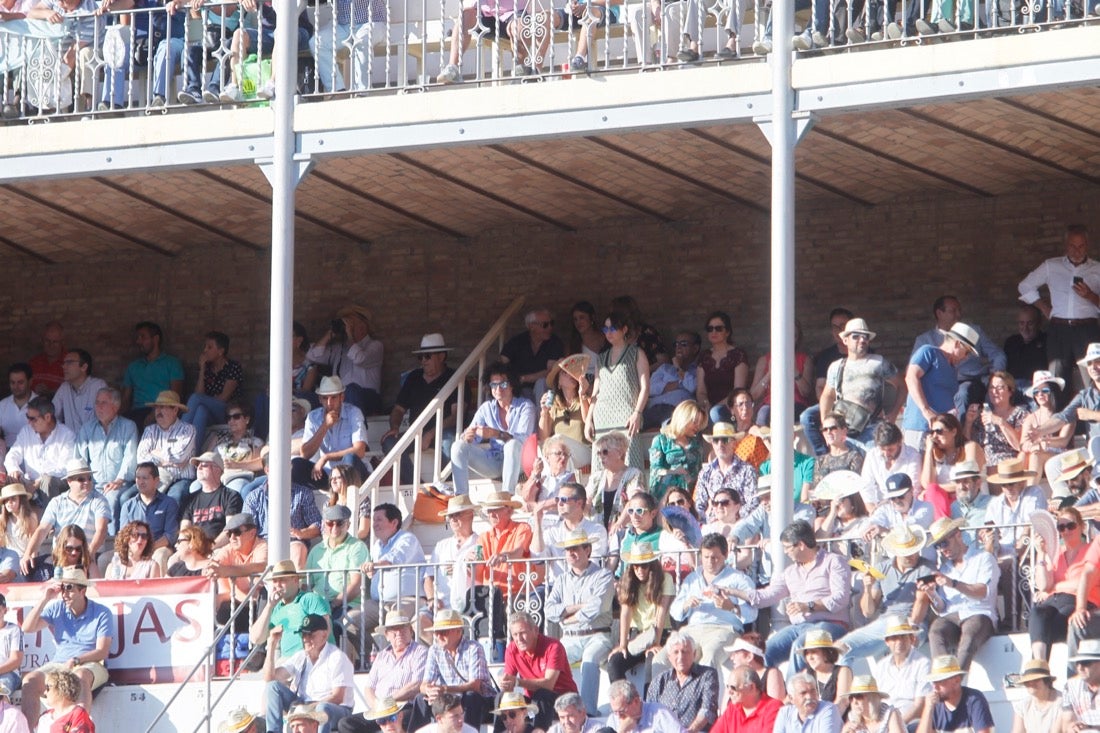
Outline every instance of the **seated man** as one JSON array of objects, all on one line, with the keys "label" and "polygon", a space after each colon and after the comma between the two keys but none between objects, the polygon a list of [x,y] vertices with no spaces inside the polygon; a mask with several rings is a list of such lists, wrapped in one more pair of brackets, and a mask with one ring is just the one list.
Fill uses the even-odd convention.
[{"label": "seated man", "polygon": [[673,713],[658,702],[644,702],[636,687],[628,680],[623,679],[610,683],[609,696],[611,713],[605,724],[616,733],[683,733],[684,729]]},{"label": "seated man", "polygon": [[311,549],[306,564],[307,570],[325,570],[330,572],[311,574],[314,591],[326,599],[331,609],[333,620],[342,617],[348,610],[358,608],[362,602],[360,568],[370,555],[366,544],[352,536],[348,531],[351,514],[349,507],[341,505],[327,506],[323,512],[323,540]]},{"label": "seated man", "polygon": [[963,685],[963,678],[966,672],[954,656],[944,655],[933,658],[928,679],[934,690],[926,696],[918,733],[932,733],[936,731],[970,731],[974,733],[991,733],[995,730],[993,718],[987,700],[981,692]]},{"label": "seated man", "polygon": [[469,557],[475,557],[478,537],[473,530],[475,508],[468,495],[457,495],[448,500],[446,510],[439,513],[451,530],[451,536],[436,543],[432,553],[432,564],[425,569],[424,586],[425,596],[432,600],[435,610],[450,609],[464,610],[466,606],[469,588],[473,579]]},{"label": "seated man", "polygon": [[671,668],[656,676],[647,688],[646,701],[654,703],[659,703],[671,711],[688,733],[697,733],[710,730],[718,718],[719,688],[719,676],[716,668],[699,664],[701,650],[695,639],[680,631],[676,631],[669,636],[664,647]]},{"label": "seated man", "polygon": [[186,410],[186,406],[180,402],[179,394],[171,390],[158,393],[156,401],[145,405],[153,408],[155,421],[145,428],[137,448],[137,461],[142,462],[151,462],[157,465],[162,488],[182,507],[189,491],[191,482],[197,475],[191,460],[195,454],[197,443],[195,428],[179,419],[180,412]]},{"label": "seated man", "polygon": [[[326,390],[324,380],[317,394],[321,396],[338,394],[363,415],[378,413],[381,407],[380,387],[383,358],[383,343],[373,337],[372,315],[367,309],[357,305],[348,305],[338,311],[330,329],[315,342],[305,356],[314,364],[331,366],[334,371],[332,386]],[[337,26],[348,23],[353,13],[357,23],[363,23],[358,32],[371,32],[372,26],[385,19],[384,5],[371,3],[368,9],[364,0],[352,0],[342,8],[338,4],[336,15]],[[318,74],[322,84],[328,85],[330,77],[325,66],[334,60],[331,53],[320,53]],[[313,37],[319,44],[331,40],[331,30],[321,26]],[[370,42],[357,45],[357,54],[372,53]],[[374,33],[375,41],[383,40],[379,31]],[[335,38],[339,45],[348,34]],[[333,409],[322,400],[326,413]],[[353,84],[362,83],[367,80],[353,80]]]},{"label": "seated man", "polygon": [[914,625],[923,619],[929,607],[936,616],[929,629],[929,644],[933,657],[941,657],[954,652],[963,670],[967,670],[976,653],[995,631],[996,617],[996,591],[1000,570],[994,557],[980,546],[968,547],[960,530],[963,521],[942,518],[933,523],[928,542],[940,555],[940,565],[932,580],[918,579],[918,593],[910,620]]},{"label": "seated man", "polygon": [[[755,622],[758,610],[745,601],[745,595],[755,591],[755,584],[743,573],[727,564],[729,548],[727,539],[722,534],[712,533],[703,537],[700,546],[700,564],[682,583],[670,609],[672,619],[685,623],[684,629],[701,648],[700,661],[705,667],[721,670],[729,656],[726,649],[745,629],[746,625]],[[664,655],[659,653],[657,662],[661,662]],[[665,651],[670,651],[670,645],[666,645]]]},{"label": "seated man", "polygon": [[42,503],[64,491],[65,462],[73,455],[75,435],[70,428],[56,421],[53,403],[46,397],[35,397],[28,402],[26,410],[26,424],[20,431],[14,443],[8,446],[8,452],[4,459],[4,468],[10,481],[23,483],[29,490],[38,490],[44,492],[37,498]]},{"label": "seated man", "polygon": [[358,470],[360,476],[366,476],[370,473],[363,461],[367,451],[367,432],[362,411],[353,404],[345,404],[345,388],[339,377],[323,377],[317,391],[323,407],[311,411],[307,417],[301,447],[301,457],[312,463],[312,477],[317,487],[327,486],[327,476],[333,463],[344,463],[352,465]]},{"label": "seated man", "polygon": [[[404,379],[389,418],[389,428],[381,438],[382,449],[388,453],[397,442],[402,421],[407,414],[410,420],[415,420],[453,376],[456,370],[446,365],[447,353],[453,349],[446,346],[442,334],[433,333],[422,336],[420,347],[414,352],[422,366],[409,372]],[[443,407],[442,434],[442,450],[445,460],[449,459],[451,446],[455,440],[456,411],[459,392],[456,390],[447,400]],[[406,483],[412,480],[415,442],[401,455],[401,475]],[[434,444],[436,433],[436,422],[434,418],[424,425],[420,450],[430,450]]]},{"label": "seated man", "polygon": [[[566,538],[578,532],[583,532],[591,542],[590,556],[601,562],[608,556],[608,540],[607,531],[601,523],[589,517],[589,503],[585,487],[576,482],[566,482],[561,485],[557,492],[556,499],[557,516],[551,515],[544,516],[541,510],[537,511],[531,525],[532,529],[531,554],[546,557],[563,558],[567,555],[561,545]],[[561,573],[566,563],[559,560],[548,564],[548,576],[551,580]]]},{"label": "seated man", "polygon": [[[249,576],[261,574],[267,566],[268,548],[266,541],[258,538],[254,517],[246,513],[229,515],[225,524],[225,533],[229,543],[214,553],[202,574],[211,579],[221,579],[219,586],[217,618],[219,624],[226,623],[237,606],[247,603],[252,580]],[[238,634],[247,632],[250,624],[247,611],[242,611],[234,618],[234,628]]]},{"label": "seated man", "polygon": [[381,697],[375,699],[366,712],[350,716],[342,721],[338,729],[341,733],[403,733],[408,730],[406,704],[387,697]]},{"label": "seated man", "polygon": [[889,650],[888,654],[872,663],[872,674],[882,691],[890,695],[890,703],[899,710],[904,726],[915,726],[920,720],[925,704],[926,697],[932,690],[928,677],[930,670],[930,660],[916,649],[920,628],[912,625],[902,616],[895,616],[888,619],[885,634],[885,642]]},{"label": "seated man", "polygon": [[[178,396],[182,390],[184,374],[182,365],[178,358],[164,353],[162,349],[163,332],[157,323],[142,321],[134,327],[136,345],[142,356],[128,365],[123,378],[122,387],[123,411],[140,427],[144,426],[149,410],[146,405],[155,401],[162,392],[171,391]],[[173,22],[173,31],[178,23]]]},{"label": "seated man", "polygon": [[[870,526],[864,535],[867,542],[886,533],[894,527],[905,525],[915,525],[927,530],[934,521],[934,509],[930,503],[915,498],[914,485],[908,474],[898,473],[887,478],[883,501],[870,517]],[[934,555],[927,547],[923,553],[930,558]]]},{"label": "seated man", "polygon": [[658,366],[650,378],[650,395],[643,416],[643,430],[655,430],[660,428],[664,421],[670,418],[675,407],[685,400],[694,399],[696,394],[696,378],[701,340],[699,334],[693,331],[678,332],[675,338],[674,356],[670,362]]},{"label": "seated man", "polygon": [[578,693],[565,693],[557,698],[554,705],[558,720],[550,728],[546,733],[595,733],[603,726],[599,719],[588,717],[585,708],[585,704]]},{"label": "seated man", "polygon": [[364,599],[362,608],[367,631],[371,632],[380,620],[383,608],[400,608],[411,618],[420,598],[420,608],[426,609],[426,603],[422,596],[423,579],[416,568],[399,568],[386,571],[385,566],[420,564],[426,563],[425,554],[415,534],[401,528],[402,518],[400,509],[392,503],[383,503],[373,508],[370,550],[370,558],[362,565],[361,570],[370,580],[371,600]]},{"label": "seated man", "polygon": [[303,649],[304,634],[297,633],[307,616],[323,617],[329,629],[328,642],[336,641],[331,632],[330,608],[327,601],[315,592],[304,589],[301,583],[302,578],[293,562],[288,560],[281,560],[274,565],[270,575],[271,589],[268,600],[249,630],[250,641],[254,646],[265,643],[273,629],[280,628],[282,632],[279,658],[287,658]]},{"label": "seated man", "polygon": [[322,703],[307,703],[293,706],[286,717],[287,733],[328,733],[335,729],[331,724],[326,728],[322,727],[329,723],[329,717],[321,707]]},{"label": "seated man", "polygon": [[1032,379],[1035,372],[1048,370],[1049,362],[1047,352],[1047,334],[1041,330],[1042,320],[1042,313],[1036,306],[1029,304],[1021,304],[1018,308],[1016,317],[1017,333],[1012,334],[1004,341],[1003,348],[1006,358],[1006,370],[1015,378],[1018,390],[1022,392],[1031,386]]},{"label": "seated man", "polygon": [[70,671],[80,678],[80,702],[86,710],[92,710],[92,692],[105,684],[109,678],[105,664],[114,636],[113,616],[108,608],[87,598],[88,578],[82,569],[70,567],[63,570],[61,576],[46,584],[42,597],[23,619],[22,630],[26,634],[49,630],[53,635],[56,646],[55,653],[48,664],[26,674],[23,679],[22,709],[32,730],[37,726],[46,673],[57,670]]},{"label": "seated man", "polygon": [[30,387],[33,371],[27,363],[15,363],[8,367],[8,384],[10,394],[0,401],[0,435],[7,447],[13,446],[22,428],[27,427],[26,410],[34,394]]},{"label": "seated man", "polygon": [[[305,567],[308,552],[312,541],[320,536],[322,518],[311,488],[294,482],[292,478],[290,490],[290,556],[296,566],[301,568]],[[268,451],[265,449],[262,454],[264,477],[253,485],[243,503],[244,511],[253,515],[256,520],[259,536],[266,540],[268,536],[268,514],[270,498],[268,476],[270,472]]]},{"label": "seated man", "polygon": [[727,680],[726,687],[728,702],[725,710],[711,729],[712,733],[745,733],[770,731],[774,730],[775,721],[782,706],[782,702],[766,694],[764,681],[752,666],[740,665],[734,667]]},{"label": "seated man", "polygon": [[481,723],[481,719],[476,727],[465,722],[468,715],[464,708],[463,697],[456,694],[443,692],[437,695],[430,706],[431,717],[433,722],[416,730],[416,733],[478,733]]},{"label": "seated man", "polygon": [[518,395],[513,368],[499,361],[486,368],[485,383],[492,396],[480,406],[471,422],[452,448],[452,465],[455,494],[469,494],[469,470],[488,478],[500,479],[502,492],[514,493],[521,469],[523,445],[531,434],[535,432],[537,411],[531,401]]},{"label": "seated man", "polygon": [[[982,471],[975,461],[962,461],[954,466],[951,471],[951,480],[956,484],[955,499],[951,505],[951,518],[964,520],[964,526],[975,527],[985,523],[986,511],[992,497],[981,492],[983,477]],[[973,543],[974,533],[972,530],[963,532],[969,545]]]},{"label": "seated man", "polygon": [[84,460],[92,469],[95,489],[103,493],[111,509],[109,531],[112,537],[123,524],[119,523],[122,504],[137,492],[133,487],[137,459],[138,431],[135,423],[119,414],[121,407],[121,394],[113,388],[104,387],[94,394],[94,417],[83,424],[77,433],[74,451],[75,457]]},{"label": "seated man", "polygon": [[[229,516],[240,514],[244,508],[240,494],[221,483],[223,468],[222,458],[218,452],[206,452],[190,460],[191,464],[196,467],[201,488],[198,492],[186,496],[181,511],[179,528],[184,529],[193,525],[198,527],[218,548],[226,543],[227,538],[222,534]],[[250,522],[255,530],[255,519],[250,516]]]},{"label": "seated man", "polygon": [[124,526],[132,521],[143,521],[149,525],[154,549],[153,556],[164,569],[168,559],[172,554],[179,531],[179,506],[168,494],[158,492],[159,478],[157,466],[149,461],[138,464],[134,474],[137,493],[122,505],[120,515],[120,526]]},{"label": "seated man", "polygon": [[804,667],[804,660],[798,652],[806,632],[812,629],[824,629],[837,639],[847,632],[849,624],[850,569],[842,557],[818,547],[813,527],[808,523],[799,519],[784,529],[780,538],[784,551],[792,563],[765,588],[746,590],[731,586],[725,594],[748,602],[755,608],[774,605],[782,600],[786,601],[786,613],[791,625],[771,634],[766,643],[766,666],[777,666],[784,658],[789,657],[792,671]]},{"label": "seated man", "polygon": [[1078,731],[1095,729],[1100,723],[1100,639],[1089,639],[1081,642],[1075,655],[1068,660],[1077,669],[1077,675],[1067,681],[1061,704],[1061,730],[1073,733]]},{"label": "seated man", "polygon": [[865,454],[861,474],[866,483],[861,493],[866,505],[873,511],[876,506],[885,500],[886,484],[888,478],[892,475],[900,473],[907,475],[914,486],[919,486],[919,482],[922,464],[920,452],[911,446],[905,444],[902,430],[893,422],[880,422],[875,428],[873,436],[873,446]]},{"label": "seated man", "polygon": [[508,621],[511,640],[505,651],[504,672],[500,686],[502,691],[507,693],[522,690],[529,702],[537,707],[534,720],[535,728],[544,730],[548,728],[554,717],[554,702],[562,693],[578,691],[564,647],[561,642],[541,633],[534,617],[525,612],[514,612],[509,614]]},{"label": "seated man", "polygon": [[[377,655],[364,681],[363,693],[371,710],[376,711],[379,704],[384,701],[394,706],[393,714],[397,714],[397,706],[403,707],[417,695],[424,677],[428,654],[427,647],[415,639],[411,619],[397,611],[392,611],[387,614],[384,625],[379,626],[390,645]],[[343,733],[371,733],[376,730],[369,715],[357,714],[344,719],[338,728]]]},{"label": "seated man", "polygon": [[328,621],[323,615],[306,614],[293,633],[301,637],[299,650],[276,665],[275,661],[284,631],[282,625],[271,628],[262,676],[267,686],[267,707],[266,722],[268,731],[281,731],[284,716],[293,705],[300,703],[314,703],[315,709],[325,712],[327,720],[320,728],[321,733],[328,733],[336,728],[341,720],[351,714],[354,703],[354,673],[351,661],[329,641],[330,630]]},{"label": "seated man", "polygon": [[455,704],[445,706],[448,711],[459,705],[463,711],[462,717],[468,727],[480,729],[488,709],[493,705],[494,683],[490,675],[484,649],[475,639],[464,639],[464,620],[457,611],[448,609],[437,612],[433,626],[428,629],[434,636],[434,642],[429,651],[420,691],[414,702],[419,718],[438,717],[434,710],[441,700],[453,700]]},{"label": "seated man", "polygon": [[[66,351],[64,343],[65,339],[64,325],[54,319],[45,325],[41,341],[42,351],[27,360],[34,372],[30,385],[36,395],[51,397],[64,381],[63,357]],[[42,13],[43,20],[56,8],[44,3],[31,3],[31,8]],[[28,18],[36,18],[36,13],[28,12]],[[82,25],[81,32],[87,27]],[[87,41],[86,37],[80,41]]]},{"label": "seated man", "polygon": [[808,669],[793,676],[788,683],[790,703],[782,707],[777,716],[774,730],[778,733],[793,733],[797,731],[819,731],[823,733],[841,733],[842,718],[835,704],[821,699],[817,679]]},{"label": "seated man", "polygon": [[91,376],[92,358],[88,352],[82,349],[73,349],[66,352],[63,359],[64,380],[52,398],[58,422],[66,425],[76,434],[85,423],[94,419],[93,411],[95,399],[99,390],[107,388],[107,384],[100,378]]},{"label": "seated man", "polygon": [[106,540],[110,509],[104,496],[93,489],[91,469],[80,459],[70,459],[66,465],[66,479],[70,490],[50,500],[36,530],[27,542],[21,562],[23,573],[29,575],[34,564],[37,548],[55,530],[72,524],[79,525],[89,539],[88,550],[94,559]]},{"label": "seated man", "polygon": [[1001,493],[991,498],[986,506],[984,523],[996,525],[1004,529],[978,531],[979,541],[997,557],[1000,573],[997,591],[1004,600],[1004,613],[1001,624],[1006,632],[1017,627],[1021,610],[1017,596],[1025,580],[1017,570],[1030,544],[1026,539],[1030,534],[1030,529],[1008,526],[1028,523],[1033,513],[1046,508],[1046,500],[1041,488],[1034,484],[1037,474],[1028,470],[1026,459],[1012,457],[997,464],[997,473],[987,478],[988,483],[1001,486]]},{"label": "seated man", "polygon": [[599,714],[598,699],[600,668],[606,661],[612,649],[611,633],[614,577],[611,572],[592,560],[593,542],[583,530],[576,530],[561,541],[558,547],[565,552],[566,569],[558,575],[552,586],[546,601],[546,619],[560,625],[561,640],[571,664],[579,664],[580,688],[589,714],[595,717]]},{"label": "seated man", "polygon": [[[518,375],[514,388],[515,394],[539,400],[545,390],[545,379],[551,367],[566,355],[563,341],[553,332],[554,324],[552,313],[546,308],[530,310],[525,316],[526,332],[515,335],[506,342],[501,350],[500,361],[510,366],[512,372]],[[520,23],[531,28],[531,18],[524,12]],[[539,55],[535,59],[536,68],[543,58]],[[517,66],[524,62],[517,56]],[[545,21],[535,20],[536,25]]]},{"label": "seated man", "polygon": [[696,513],[705,518],[710,500],[715,492],[722,488],[732,488],[738,490],[743,498],[742,517],[747,516],[756,509],[758,503],[757,492],[757,471],[749,464],[739,458],[735,453],[735,441],[738,437],[735,427],[731,423],[719,422],[714,425],[711,434],[704,435],[704,439],[711,444],[715,458],[703,466],[699,474],[694,493]]},{"label": "seated man", "polygon": [[19,625],[5,619],[8,608],[5,597],[0,593],[0,687],[6,688],[10,693],[21,688],[22,684],[21,667],[24,659],[23,644],[23,632]]}]

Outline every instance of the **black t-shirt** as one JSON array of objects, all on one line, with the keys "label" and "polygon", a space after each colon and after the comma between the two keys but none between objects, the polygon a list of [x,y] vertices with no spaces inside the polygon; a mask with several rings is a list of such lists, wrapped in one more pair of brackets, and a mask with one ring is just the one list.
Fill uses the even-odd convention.
[{"label": "black t-shirt", "polygon": [[227,516],[240,513],[244,507],[240,494],[222,484],[218,489],[209,493],[201,491],[191,494],[185,503],[184,509],[181,514],[181,520],[187,520],[199,528],[213,541],[224,529]]},{"label": "black t-shirt", "polygon": [[[456,371],[448,366],[436,379],[429,383],[424,380],[423,369],[416,369],[409,373],[401,387],[396,399],[396,404],[408,411],[410,419],[415,419],[451,378]],[[458,392],[456,391],[446,401],[446,412],[453,410],[457,404]],[[467,389],[465,405],[470,405],[470,395]],[[429,429],[434,426],[434,419],[425,426]]]},{"label": "black t-shirt", "polygon": [[1030,383],[1035,371],[1048,369],[1047,346],[1047,337],[1045,333],[1040,333],[1029,343],[1024,343],[1022,336],[1015,334],[1007,338],[1004,344],[1004,350],[1007,358],[1006,369],[1014,378]]},{"label": "black t-shirt", "polygon": [[521,376],[547,370],[548,361],[561,359],[565,356],[563,343],[557,335],[551,335],[549,339],[543,342],[536,353],[532,353],[529,333],[525,331],[508,340],[501,351],[501,355],[507,358],[510,364],[517,374]]}]

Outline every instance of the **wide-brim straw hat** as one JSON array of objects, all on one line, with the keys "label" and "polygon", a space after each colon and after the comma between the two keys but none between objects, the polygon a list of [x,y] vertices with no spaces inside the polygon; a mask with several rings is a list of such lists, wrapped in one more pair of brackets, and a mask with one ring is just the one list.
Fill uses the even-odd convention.
[{"label": "wide-brim straw hat", "polygon": [[593,541],[583,529],[579,528],[568,533],[556,546],[560,549],[565,549],[585,545],[592,545]]},{"label": "wide-brim straw hat", "polygon": [[840,470],[829,473],[819,481],[812,494],[812,501],[830,501],[858,494],[866,483],[859,473],[848,470]]},{"label": "wide-brim straw hat", "polygon": [[471,511],[477,508],[471,501],[468,495],[462,494],[448,498],[447,506],[445,510],[437,514],[441,517],[447,517],[467,511]]},{"label": "wide-brim straw hat", "polygon": [[270,578],[274,579],[278,578],[297,577],[301,574],[292,560],[281,560],[272,567]]},{"label": "wide-brim straw hat", "polygon": [[1055,480],[1057,482],[1064,482],[1074,478],[1091,465],[1090,458],[1087,449],[1079,448],[1074,450],[1066,451],[1058,456],[1060,473]]},{"label": "wide-brim straw hat", "polygon": [[876,680],[870,675],[858,675],[852,678],[848,691],[841,693],[841,696],[845,696],[867,694],[872,694],[877,695],[882,698],[888,698],[889,694],[879,689]]},{"label": "wide-brim straw hat", "polygon": [[453,350],[453,348],[446,346],[444,336],[440,333],[431,333],[422,336],[419,348],[411,352],[414,354],[421,354],[444,353]]},{"label": "wide-brim straw hat", "polygon": [[436,612],[432,626],[424,630],[428,632],[448,631],[457,629],[464,630],[465,626],[463,616],[458,612],[452,609],[443,609]]},{"label": "wide-brim straw hat", "polygon": [[807,651],[818,649],[831,649],[839,652],[840,650],[835,644],[831,634],[827,631],[819,629],[812,629],[806,633],[802,646],[797,650],[803,654]]},{"label": "wide-brim straw hat", "polygon": [[324,710],[319,708],[314,704],[310,703],[308,704],[300,704],[292,707],[286,719],[288,724],[297,720],[311,720],[323,725],[329,721],[329,716]]},{"label": "wide-brim straw hat", "polygon": [[1038,370],[1033,373],[1032,384],[1025,392],[1028,397],[1033,398],[1038,390],[1043,386],[1047,384],[1056,384],[1060,390],[1065,387],[1065,380],[1056,376],[1051,372],[1047,370]]},{"label": "wide-brim straw hat", "polygon": [[892,528],[882,539],[883,550],[891,557],[908,557],[917,554],[923,550],[927,542],[927,532],[918,525],[910,525],[902,524]]},{"label": "wide-brim straw hat", "polygon": [[90,581],[82,568],[70,566],[63,568],[61,575],[58,579],[63,583],[67,583],[87,587],[91,585]]},{"label": "wide-brim straw hat", "polygon": [[1054,680],[1055,676],[1051,674],[1049,664],[1045,661],[1036,659],[1032,659],[1024,662],[1023,666],[1019,675],[1014,677],[1013,682],[1017,684],[1046,679]]},{"label": "wide-brim straw hat", "polygon": [[373,322],[372,314],[370,310],[362,306],[355,304],[347,304],[337,311],[336,318],[345,318],[350,316],[354,316],[360,318],[370,326]]},{"label": "wide-brim straw hat", "polygon": [[714,438],[724,438],[735,439],[740,436],[731,423],[723,422],[718,422],[714,424],[711,434],[706,434],[702,437],[709,443],[713,443]]},{"label": "wide-brim straw hat", "polygon": [[1022,458],[1011,458],[999,462],[997,465],[997,473],[988,477],[986,482],[994,484],[1008,484],[1027,481],[1033,479],[1037,476],[1036,472],[1028,470],[1026,460]]},{"label": "wide-brim straw hat", "polygon": [[867,335],[869,341],[873,341],[877,334],[870,330],[866,322],[863,318],[853,318],[846,323],[845,328],[839,335],[842,339],[854,333],[862,333]]},{"label": "wide-brim straw hat", "polygon": [[928,544],[933,545],[955,532],[965,525],[965,519],[961,518],[956,519],[952,519],[948,517],[943,517],[933,522],[929,530]]},{"label": "wide-brim straw hat", "polygon": [[363,714],[366,720],[376,720],[389,717],[395,715],[405,707],[405,703],[396,702],[392,697],[384,697],[377,699],[373,708]]},{"label": "wide-brim straw hat", "polygon": [[895,616],[888,620],[887,619],[886,630],[883,638],[886,639],[898,636],[912,635],[917,636],[921,630],[919,627],[913,625],[905,618],[901,616]]},{"label": "wide-brim straw hat", "polygon": [[507,492],[491,492],[480,502],[478,506],[483,509],[500,508],[505,507],[520,508],[524,505],[511,494]]},{"label": "wide-brim straw hat", "polygon": [[497,707],[492,710],[492,714],[498,715],[502,713],[514,710],[524,710],[531,715],[537,712],[537,706],[528,703],[522,692],[503,692]]},{"label": "wide-brim straw hat", "polygon": [[628,550],[620,554],[620,558],[624,563],[631,564],[646,564],[659,559],[659,555],[656,552],[652,544],[644,541],[634,542]]},{"label": "wide-brim straw hat", "polygon": [[961,322],[957,322],[948,331],[942,331],[945,338],[950,338],[963,344],[973,355],[977,356],[979,352],[978,346],[980,338],[976,330],[968,324]]},{"label": "wide-brim straw hat", "polygon": [[186,412],[188,408],[185,404],[181,402],[178,393],[172,390],[165,390],[158,393],[156,400],[152,402],[146,403],[145,407],[167,406],[179,408],[181,412]]},{"label": "wide-brim straw hat", "polygon": [[218,729],[219,733],[238,733],[246,729],[257,719],[256,715],[243,708],[238,708],[231,711],[227,717],[220,723]]},{"label": "wide-brim straw hat", "polygon": [[957,658],[951,655],[936,656],[932,661],[930,673],[926,678],[929,682],[936,682],[964,675],[965,671],[961,667]]}]

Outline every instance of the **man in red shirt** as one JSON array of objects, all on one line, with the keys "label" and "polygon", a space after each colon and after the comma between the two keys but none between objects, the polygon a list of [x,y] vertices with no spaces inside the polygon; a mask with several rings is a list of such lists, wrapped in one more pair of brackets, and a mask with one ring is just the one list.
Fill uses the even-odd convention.
[{"label": "man in red shirt", "polygon": [[51,397],[65,380],[62,362],[65,354],[64,335],[64,329],[61,323],[57,321],[52,321],[45,326],[42,339],[42,351],[31,358],[29,362],[33,372],[31,387],[36,394]]},{"label": "man in red shirt", "polygon": [[764,691],[765,684],[755,670],[747,666],[736,666],[727,680],[727,690],[729,701],[725,710],[712,727],[709,733],[769,733],[773,730],[778,713],[782,706],[781,702],[768,696]]},{"label": "man in red shirt", "polygon": [[525,612],[513,612],[508,618],[511,641],[505,650],[504,675],[501,684],[502,692],[512,692],[518,687],[538,709],[534,721],[534,729],[546,731],[555,719],[554,703],[560,694],[578,691],[564,647],[559,640],[541,634],[534,617]]}]

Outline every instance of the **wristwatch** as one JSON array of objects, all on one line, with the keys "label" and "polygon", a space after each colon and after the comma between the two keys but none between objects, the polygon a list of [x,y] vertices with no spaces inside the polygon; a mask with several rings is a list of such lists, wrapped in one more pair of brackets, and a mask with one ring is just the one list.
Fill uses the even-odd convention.
[{"label": "wristwatch", "polygon": [[813,613],[815,610],[816,606],[815,602],[811,600],[807,604],[807,606],[808,612]]}]

